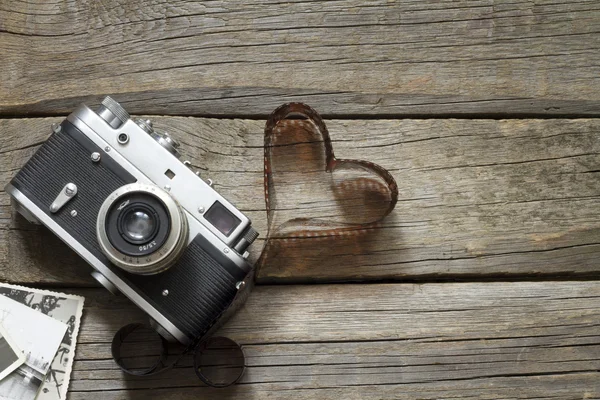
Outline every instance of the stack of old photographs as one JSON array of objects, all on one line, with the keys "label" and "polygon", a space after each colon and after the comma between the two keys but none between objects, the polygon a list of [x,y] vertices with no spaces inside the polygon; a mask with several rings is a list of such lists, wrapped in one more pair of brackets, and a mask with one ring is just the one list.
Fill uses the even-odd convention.
[{"label": "stack of old photographs", "polygon": [[82,297],[0,283],[0,400],[60,400],[66,398],[75,350],[75,346],[82,313],[84,298]]}]

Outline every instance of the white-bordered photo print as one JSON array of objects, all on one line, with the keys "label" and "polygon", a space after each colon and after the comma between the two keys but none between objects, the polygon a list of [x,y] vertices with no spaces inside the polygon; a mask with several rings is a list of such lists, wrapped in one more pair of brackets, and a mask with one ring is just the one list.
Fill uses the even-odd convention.
[{"label": "white-bordered photo print", "polygon": [[79,332],[84,302],[84,297],[45,290],[29,288],[0,282],[0,295],[10,298],[40,313],[48,316],[66,324],[68,328],[56,353],[35,400],[62,400],[66,398],[75,351],[77,337]]},{"label": "white-bordered photo print", "polygon": [[24,363],[0,382],[0,399],[17,400],[33,400],[37,395],[50,369],[53,360],[68,329],[68,325],[52,318],[7,297],[0,295],[0,323],[23,352],[25,359]]}]

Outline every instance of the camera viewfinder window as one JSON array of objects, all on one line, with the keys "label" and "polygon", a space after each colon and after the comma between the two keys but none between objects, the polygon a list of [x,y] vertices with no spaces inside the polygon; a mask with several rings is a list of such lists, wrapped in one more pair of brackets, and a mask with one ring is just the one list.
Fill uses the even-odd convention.
[{"label": "camera viewfinder window", "polygon": [[228,237],[242,221],[236,217],[219,202],[217,200],[211,207],[204,215],[205,219],[207,220],[223,234]]},{"label": "camera viewfinder window", "polygon": [[165,174],[169,179],[173,179],[175,177],[175,173],[169,169],[168,168],[165,172]]}]

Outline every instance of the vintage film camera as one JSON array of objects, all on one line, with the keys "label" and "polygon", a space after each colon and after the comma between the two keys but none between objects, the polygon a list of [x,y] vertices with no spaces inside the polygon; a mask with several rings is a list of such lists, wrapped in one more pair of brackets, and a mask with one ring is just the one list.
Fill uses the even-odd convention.
[{"label": "vintage film camera", "polygon": [[84,105],[80,106],[59,125],[52,126],[54,132],[5,188],[16,202],[18,211],[30,221],[44,224],[88,262],[95,270],[91,275],[110,291],[123,293],[150,316],[153,327],[165,338],[188,344],[203,336],[221,318],[245,283],[251,279],[247,248],[258,236],[249,219],[211,187],[212,182],[206,182],[190,169],[190,163],[179,161],[178,143],[166,133],[153,128],[149,120],[132,120],[127,112],[113,99],[106,97],[96,112]]}]

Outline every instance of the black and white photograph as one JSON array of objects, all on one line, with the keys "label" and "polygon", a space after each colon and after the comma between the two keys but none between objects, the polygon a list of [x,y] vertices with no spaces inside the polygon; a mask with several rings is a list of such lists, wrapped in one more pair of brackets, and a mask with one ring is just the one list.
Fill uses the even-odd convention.
[{"label": "black and white photograph", "polygon": [[19,368],[0,381],[0,400],[34,400],[40,391],[41,386],[43,382],[44,376],[37,371],[26,364],[22,364]]},{"label": "black and white photograph", "polygon": [[5,296],[0,296],[0,322],[19,348],[23,351],[25,358],[24,364],[0,382],[0,393],[2,400],[25,400],[34,399],[46,377],[64,337],[68,330],[68,325],[52,318]]},{"label": "black and white photograph", "polygon": [[1,325],[0,326],[0,380],[4,378],[23,363],[25,359],[23,353]]},{"label": "black and white photograph", "polygon": [[0,294],[51,318],[66,324],[67,328],[59,347],[55,354],[37,397],[40,400],[58,400],[65,399],[73,363],[76,340],[79,330],[84,301],[83,297],[7,284],[0,282]]}]

